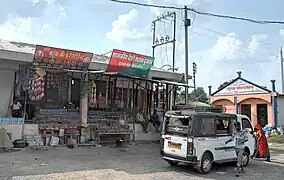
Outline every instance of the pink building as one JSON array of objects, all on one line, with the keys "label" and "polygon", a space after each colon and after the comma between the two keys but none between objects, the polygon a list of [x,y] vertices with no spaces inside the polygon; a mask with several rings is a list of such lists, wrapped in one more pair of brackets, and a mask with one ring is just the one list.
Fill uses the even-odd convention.
[{"label": "pink building", "polygon": [[[256,124],[257,120],[261,121],[262,126],[269,124],[276,124],[277,120],[277,99],[276,95],[278,96],[276,92],[274,93],[270,90],[265,87],[260,86],[245,79],[241,77],[241,72],[238,72],[238,77],[231,81],[230,83],[211,94],[211,87],[209,87],[210,100],[211,106],[217,106],[222,107],[226,113],[234,113],[243,114],[247,116],[251,119],[253,125]],[[273,89],[275,89],[275,81],[271,80]]]}]

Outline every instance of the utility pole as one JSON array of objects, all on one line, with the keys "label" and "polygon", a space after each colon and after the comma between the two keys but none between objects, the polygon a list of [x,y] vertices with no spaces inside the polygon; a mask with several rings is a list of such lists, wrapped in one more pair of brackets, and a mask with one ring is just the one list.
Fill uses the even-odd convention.
[{"label": "utility pole", "polygon": [[194,62],[192,63],[193,67],[193,82],[194,90],[196,90],[196,78],[197,68],[197,64]]},{"label": "utility pole", "polygon": [[[184,22],[185,38],[185,81],[188,86],[188,66],[189,56],[188,47],[189,49],[188,44],[188,28],[191,24],[190,18],[189,20],[188,17],[188,13],[187,6],[184,6]],[[185,102],[187,105],[188,95],[188,87],[185,87]]]},{"label": "utility pole", "polygon": [[282,94],[284,94],[284,79],[283,64],[283,56],[282,45],[280,51],[281,65],[281,76],[282,90]]},{"label": "utility pole", "polygon": [[[175,65],[175,52],[176,34],[176,12],[169,12],[162,14],[163,15],[157,17],[156,19],[152,21],[152,28],[153,32],[152,37],[152,56],[155,60],[155,51],[156,47],[162,46],[165,45],[172,43],[173,45],[172,54],[173,52],[172,63],[172,68],[171,66],[173,72],[176,70]],[[170,35],[165,35],[165,37],[161,37],[157,38],[156,35],[156,27],[158,22],[164,23],[162,22],[165,21],[172,21],[173,23],[172,36],[171,38]],[[153,64],[154,66],[154,62],[153,60]]]}]

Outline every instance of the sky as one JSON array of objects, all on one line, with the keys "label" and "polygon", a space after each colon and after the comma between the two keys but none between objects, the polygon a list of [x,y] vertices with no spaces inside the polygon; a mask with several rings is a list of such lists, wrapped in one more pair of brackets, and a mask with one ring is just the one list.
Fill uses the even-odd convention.
[{"label": "sky", "polygon": [[[161,9],[114,3],[107,0],[12,0],[0,0],[1,7],[0,16],[0,39],[52,46],[93,52],[99,54],[104,54],[115,48],[151,56],[152,38],[152,20],[164,13],[175,11],[171,9]],[[237,71],[242,71],[242,77],[257,84],[271,88],[271,79],[275,79],[277,90],[281,92],[280,57],[280,49],[284,42],[284,25],[267,24],[261,25],[248,22],[198,15],[188,11],[189,18],[193,21],[188,31],[189,37],[189,73],[192,74],[192,62],[197,63],[196,85],[204,87],[206,91],[211,84],[214,92],[221,83],[237,77]],[[271,1],[263,0],[158,0],[135,0],[139,2],[180,7],[187,6],[201,11],[250,18],[260,20],[273,20],[284,21],[283,0],[275,0]],[[177,10],[176,43],[175,59],[178,71],[183,73],[185,68],[183,12]],[[155,66],[160,67],[166,64],[172,64],[172,44],[155,48]],[[158,39],[167,35],[171,38],[173,37],[172,29],[173,25],[172,21],[157,22],[156,35]]]}]

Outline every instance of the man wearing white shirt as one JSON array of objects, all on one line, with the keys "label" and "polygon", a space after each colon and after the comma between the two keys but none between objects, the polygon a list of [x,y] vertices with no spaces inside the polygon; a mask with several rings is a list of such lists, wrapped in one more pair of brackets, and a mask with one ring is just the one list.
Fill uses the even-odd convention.
[{"label": "man wearing white shirt", "polygon": [[17,100],[14,100],[13,104],[11,106],[12,112],[12,116],[15,117],[21,117],[22,111],[22,106],[20,102],[16,99]]}]

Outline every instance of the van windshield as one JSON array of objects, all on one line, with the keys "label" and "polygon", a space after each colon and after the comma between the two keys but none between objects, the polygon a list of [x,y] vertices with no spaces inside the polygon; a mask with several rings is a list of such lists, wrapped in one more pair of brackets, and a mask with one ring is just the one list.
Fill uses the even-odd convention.
[{"label": "van windshield", "polygon": [[172,117],[167,117],[165,121],[164,131],[165,133],[176,134],[182,134],[187,136],[191,128],[192,119],[188,117],[187,118],[183,117],[174,116]]}]

